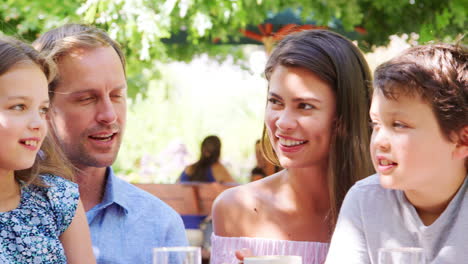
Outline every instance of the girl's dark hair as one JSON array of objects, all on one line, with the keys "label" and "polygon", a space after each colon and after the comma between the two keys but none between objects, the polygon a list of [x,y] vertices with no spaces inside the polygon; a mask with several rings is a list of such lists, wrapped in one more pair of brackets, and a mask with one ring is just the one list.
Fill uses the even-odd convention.
[{"label": "girl's dark hair", "polygon": [[[331,86],[336,97],[336,120],[330,148],[328,177],[329,191],[331,204],[330,209],[330,218],[331,230],[334,229],[339,209],[347,192],[356,181],[370,175],[373,171],[369,150],[370,133],[368,112],[370,105],[372,85],[371,76],[367,63],[359,49],[351,41],[336,33],[325,30],[308,30],[289,35],[280,42],[269,58],[265,70],[265,74],[268,81],[277,66],[296,67],[309,70]],[[275,164],[280,165],[277,157],[271,145],[265,126],[264,125],[262,141],[262,150],[269,161]]]},{"label": "girl's dark hair", "polygon": [[210,167],[219,160],[221,149],[221,141],[216,135],[212,135],[207,137],[202,141],[201,148],[200,158],[196,163],[192,165],[192,172],[189,176],[190,181],[197,181],[204,182],[208,181],[207,172]]},{"label": "girl's dark hair", "polygon": [[[67,179],[72,180],[73,176],[73,172],[70,164],[57,144],[55,139],[49,134],[45,137],[34,163],[31,168],[14,172],[15,178],[27,184],[32,184],[40,186],[46,186],[37,175],[41,174],[51,174],[60,176]],[[45,58],[29,45],[19,40],[5,36],[0,36],[0,75],[4,74],[17,65],[29,63],[38,67],[43,71],[49,82],[55,77],[55,64]]]}]

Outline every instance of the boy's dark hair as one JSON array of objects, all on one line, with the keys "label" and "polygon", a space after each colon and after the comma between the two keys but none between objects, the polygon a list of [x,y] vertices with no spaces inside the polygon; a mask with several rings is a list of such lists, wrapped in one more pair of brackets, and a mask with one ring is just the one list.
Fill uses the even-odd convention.
[{"label": "boy's dark hair", "polygon": [[[394,100],[400,95],[419,96],[430,105],[435,115],[440,128],[445,137],[451,141],[450,135],[454,132],[458,132],[464,127],[468,125],[468,79],[467,58],[468,50],[466,46],[450,44],[430,44],[432,45],[417,46],[410,48],[400,55],[376,68],[374,76],[374,85],[375,89],[381,91],[386,98]],[[462,144],[468,144],[465,139],[460,138]]]}]

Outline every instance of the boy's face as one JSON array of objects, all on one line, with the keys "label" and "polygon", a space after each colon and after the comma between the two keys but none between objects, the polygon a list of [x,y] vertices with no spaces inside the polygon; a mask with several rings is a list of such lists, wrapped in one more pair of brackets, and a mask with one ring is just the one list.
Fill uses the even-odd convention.
[{"label": "boy's face", "polygon": [[373,130],[370,147],[373,164],[380,177],[380,183],[385,188],[398,189],[408,191],[430,191],[444,183],[453,175],[456,169],[460,170],[460,166],[464,166],[463,161],[454,157],[454,152],[456,148],[456,142],[451,142],[442,134],[435,116],[429,104],[425,103],[419,96],[411,96],[401,95],[395,100],[388,99],[376,88],[373,98],[370,113],[373,125]]}]

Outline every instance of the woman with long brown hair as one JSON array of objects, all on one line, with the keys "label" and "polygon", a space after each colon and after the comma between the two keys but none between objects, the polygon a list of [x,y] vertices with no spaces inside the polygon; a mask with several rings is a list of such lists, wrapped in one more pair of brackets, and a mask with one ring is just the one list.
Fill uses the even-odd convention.
[{"label": "woman with long brown hair", "polygon": [[372,170],[368,149],[370,134],[368,115],[371,89],[371,77],[366,61],[357,47],[341,35],[325,30],[312,30],[290,35],[281,41],[273,52],[266,65],[265,74],[268,81],[268,96],[265,114],[265,123],[262,141],[262,149],[267,159],[284,169],[264,179],[228,190],[218,197],[213,207],[214,234],[212,238],[212,263],[238,263],[234,251],[248,247],[254,255],[300,255],[307,264],[324,263],[339,208],[348,189],[358,180],[370,174]]}]

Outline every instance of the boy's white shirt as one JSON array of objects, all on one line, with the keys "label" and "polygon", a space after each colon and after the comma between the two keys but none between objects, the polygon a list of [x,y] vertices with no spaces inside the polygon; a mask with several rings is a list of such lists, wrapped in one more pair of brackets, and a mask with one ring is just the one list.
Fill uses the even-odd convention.
[{"label": "boy's white shirt", "polygon": [[465,181],[447,207],[434,223],[428,226],[423,224],[414,207],[406,198],[403,191],[386,189],[380,186],[379,176],[375,174],[358,182],[350,189],[343,203],[335,230],[332,239],[327,259],[326,264],[363,264],[367,263],[378,264],[378,248],[410,247],[422,247],[428,264],[466,263],[468,256],[468,195],[467,188],[468,176]]}]

